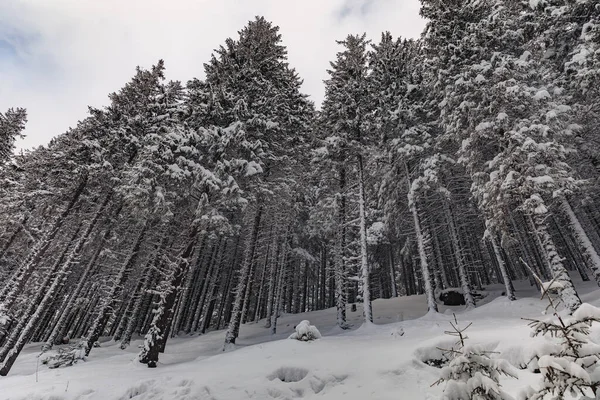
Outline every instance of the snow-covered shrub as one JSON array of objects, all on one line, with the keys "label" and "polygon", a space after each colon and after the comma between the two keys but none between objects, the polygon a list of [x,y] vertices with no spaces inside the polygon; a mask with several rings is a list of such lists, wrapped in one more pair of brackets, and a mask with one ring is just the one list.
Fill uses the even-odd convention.
[{"label": "snow-covered shrub", "polygon": [[593,322],[600,322],[600,309],[585,303],[575,311],[571,317],[563,318],[555,311],[554,316],[544,320],[530,320],[529,325],[533,328],[532,336],[548,336],[558,339],[560,345],[548,354],[540,356],[537,363],[544,376],[539,390],[528,389],[521,398],[529,400],[536,400],[565,398],[565,393],[574,396],[590,396],[594,399],[600,392],[600,345],[592,342],[589,336],[591,326]]},{"label": "snow-covered shrub", "polygon": [[310,341],[321,338],[321,335],[319,331],[315,326],[311,325],[308,320],[302,320],[295,328],[295,332],[290,335],[289,339],[304,341]]},{"label": "snow-covered shrub", "polygon": [[437,368],[441,368],[447,365],[449,361],[449,357],[452,353],[446,350],[453,347],[455,342],[447,340],[445,341],[436,343],[435,345],[431,345],[424,347],[417,348],[414,353],[415,358],[420,361],[430,366]]},{"label": "snow-covered shrub", "polygon": [[85,348],[80,342],[79,344],[67,347],[59,348],[56,354],[50,355],[44,358],[41,362],[46,365],[51,369],[62,367],[70,366],[80,361],[85,361]]},{"label": "snow-covered shrub", "polygon": [[512,366],[506,360],[498,359],[493,359],[489,356],[490,352],[481,346],[473,345],[465,345],[465,338],[464,331],[469,328],[471,323],[464,328],[460,328],[456,320],[451,324],[453,331],[445,332],[458,338],[455,348],[446,350],[449,355],[450,361],[448,365],[442,368],[440,378],[435,384],[445,383],[442,399],[447,400],[512,400],[512,397],[502,390],[499,381],[501,375],[517,378]]}]

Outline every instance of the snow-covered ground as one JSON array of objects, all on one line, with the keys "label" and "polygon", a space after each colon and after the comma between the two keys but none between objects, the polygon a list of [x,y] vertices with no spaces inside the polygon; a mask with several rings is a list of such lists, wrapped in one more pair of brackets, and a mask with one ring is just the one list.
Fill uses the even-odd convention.
[{"label": "snow-covered ground", "polygon": [[[32,344],[26,348],[8,377],[0,378],[0,400],[35,399],[60,400],[64,399],[97,400],[143,399],[212,400],[325,398],[330,399],[439,399],[443,387],[430,385],[438,379],[440,370],[422,362],[440,352],[435,348],[454,342],[445,334],[454,311],[461,325],[474,322],[468,331],[470,343],[482,344],[517,367],[528,361],[534,349],[547,339],[530,337],[530,329],[521,317],[539,317],[546,305],[535,290],[523,282],[517,285],[519,300],[512,302],[500,296],[501,286],[487,288],[489,295],[473,310],[465,311],[463,307],[441,307],[441,314],[425,314],[425,297],[415,296],[373,301],[375,326],[361,326],[362,314],[360,307],[356,312],[348,312],[349,322],[353,324],[353,330],[342,332],[335,328],[335,310],[331,309],[294,315],[283,315],[279,322],[279,333],[273,337],[264,326],[264,321],[243,325],[236,351],[221,353],[224,331],[212,332],[201,336],[170,339],[156,370],[137,362],[136,356],[141,340],[136,341],[124,352],[114,342],[106,342],[94,349],[87,361],[71,367],[51,370],[38,363],[39,345]],[[318,328],[324,337],[312,343],[287,339],[296,324],[305,319]],[[514,395],[527,385],[537,383],[541,376],[526,370],[518,370],[519,380],[507,378],[501,381],[505,390]],[[600,307],[600,292],[593,282],[576,282],[583,301]],[[593,330],[593,339],[600,339],[600,329]]]}]

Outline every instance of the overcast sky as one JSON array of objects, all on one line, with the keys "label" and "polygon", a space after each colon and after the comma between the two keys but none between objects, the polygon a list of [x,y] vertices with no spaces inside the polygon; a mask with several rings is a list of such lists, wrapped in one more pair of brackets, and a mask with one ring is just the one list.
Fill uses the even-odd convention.
[{"label": "overcast sky", "polygon": [[310,95],[317,105],[321,103],[324,91],[322,82],[326,77],[326,69],[338,49],[335,40],[344,38],[347,34],[366,32],[370,39],[378,41],[382,31],[389,30],[394,36],[417,37],[425,26],[418,14],[420,0],[0,0],[0,111],[19,106],[28,108],[29,120],[25,133],[28,137],[17,144],[21,148],[28,148],[46,143],[53,137],[65,131],[86,116],[88,105],[99,107],[108,103],[107,94],[117,90],[133,76],[136,64],[148,68],[160,58],[165,60],[167,77],[185,82],[192,77],[203,78],[203,63],[208,60],[211,52],[257,15],[263,15],[278,26],[288,49],[290,62],[304,80],[303,90]]}]

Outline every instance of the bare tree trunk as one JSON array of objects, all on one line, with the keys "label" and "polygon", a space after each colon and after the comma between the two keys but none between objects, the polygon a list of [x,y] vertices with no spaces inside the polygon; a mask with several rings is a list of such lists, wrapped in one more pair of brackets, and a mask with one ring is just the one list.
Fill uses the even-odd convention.
[{"label": "bare tree trunk", "polygon": [[88,333],[87,338],[83,339],[85,350],[85,355],[88,356],[95,343],[103,332],[114,308],[122,292],[124,283],[126,282],[134,265],[137,260],[139,254],[139,250],[142,244],[149,226],[149,222],[145,221],[142,226],[125,262],[123,264],[117,275],[116,280],[101,307]]},{"label": "bare tree trunk", "polygon": [[154,311],[154,316],[149,330],[146,335],[143,348],[138,356],[141,363],[146,363],[149,368],[153,368],[157,365],[159,354],[165,347],[168,336],[168,331],[169,319],[172,318],[178,290],[184,279],[189,269],[190,258],[192,258],[198,238],[198,227],[194,225],[190,230],[186,246],[170,276],[163,281],[159,302]]},{"label": "bare tree trunk", "polygon": [[281,308],[283,289],[286,274],[288,246],[284,241],[283,246],[281,253],[281,261],[279,267],[279,275],[278,279],[276,292],[275,297],[275,302],[272,314],[266,317],[271,319],[270,331],[271,335],[275,335],[277,328],[277,323]]},{"label": "bare tree trunk", "polygon": [[422,232],[420,220],[417,207],[414,198],[414,194],[409,192],[409,207],[413,217],[413,219],[419,254],[423,284],[427,300],[428,311],[438,312],[437,302],[436,302],[430,274],[425,243],[425,239]]},{"label": "bare tree trunk", "polygon": [[53,279],[48,289],[44,291],[44,296],[38,306],[36,311],[28,320],[27,324],[21,332],[18,340],[7,354],[3,364],[0,368],[0,375],[5,376],[10,370],[20,352],[24,346],[30,339],[37,324],[55,297],[57,292],[64,286],[67,276],[70,272],[72,265],[78,256],[84,245],[85,245],[110,199],[112,195],[108,194],[105,198],[103,202],[99,207],[83,234],[77,241],[66,260],[55,274],[51,274]]},{"label": "bare tree trunk", "polygon": [[278,235],[274,235],[274,240],[272,245],[275,249],[274,257],[271,257],[270,263],[269,280],[269,288],[267,297],[266,318],[265,328],[271,328],[271,316],[274,304],[275,293],[277,284],[277,267],[280,250],[282,245],[278,244],[280,239]]},{"label": "bare tree trunk", "polygon": [[489,235],[492,246],[496,259],[498,265],[505,285],[507,298],[511,301],[516,300],[515,292],[503,258],[494,233],[490,231]]},{"label": "bare tree trunk", "polygon": [[461,253],[461,250],[457,231],[456,222],[450,206],[445,200],[444,202],[444,206],[447,217],[451,240],[454,252],[456,264],[458,268],[459,276],[462,289],[467,307],[475,307],[475,301],[472,294],[471,287],[466,270]]},{"label": "bare tree trunk", "polygon": [[562,198],[560,201],[560,205],[562,210],[567,217],[570,224],[570,227],[576,239],[577,244],[581,253],[585,258],[586,262],[592,273],[597,284],[600,286],[600,258],[588,236],[575,213],[566,198]]},{"label": "bare tree trunk", "polygon": [[263,208],[260,204],[256,211],[250,240],[247,247],[236,291],[236,295],[233,307],[231,320],[225,337],[224,350],[227,350],[235,344],[235,341],[238,336],[241,322],[242,312],[246,286],[249,284],[250,272],[254,255]]},{"label": "bare tree trunk", "polygon": [[208,285],[207,296],[205,300],[206,305],[204,311],[202,318],[202,323],[200,331],[203,335],[210,326],[210,323],[214,309],[215,304],[216,300],[215,296],[216,296],[218,287],[217,282],[219,275],[218,271],[220,271],[223,266],[225,262],[225,257],[228,246],[228,242],[227,238],[221,238],[222,243],[220,247],[220,255],[218,258],[216,271],[212,275]]},{"label": "bare tree trunk", "polygon": [[338,202],[338,221],[334,270],[335,282],[335,302],[337,314],[337,324],[340,328],[345,329],[349,327],[346,321],[346,305],[347,301],[346,294],[346,267],[345,263],[346,233],[346,171],[344,167],[340,167],[339,174],[339,188],[340,192]]},{"label": "bare tree trunk", "polygon": [[56,237],[68,215],[71,213],[84,190],[87,184],[87,174],[80,181],[72,196],[70,201],[67,206],[54,222],[53,226],[47,230],[35,245],[24,261],[14,274],[7,285],[0,292],[0,316],[8,311],[12,307],[18,296],[23,290],[25,286],[39,262]]},{"label": "bare tree trunk", "polygon": [[546,214],[536,214],[534,217],[534,222],[536,226],[537,233],[542,244],[548,262],[551,268],[554,279],[562,284],[562,288],[560,291],[561,298],[565,305],[565,307],[569,309],[571,313],[575,311],[581,305],[581,301],[569,276],[556,249],[555,245],[547,229],[545,220]]},{"label": "bare tree trunk", "polygon": [[360,154],[358,157],[359,183],[359,208],[360,230],[361,267],[362,298],[363,300],[363,312],[366,323],[373,323],[373,318],[371,305],[370,282],[370,269],[368,263],[368,253],[366,225],[366,212],[364,180],[363,161],[362,157]]}]

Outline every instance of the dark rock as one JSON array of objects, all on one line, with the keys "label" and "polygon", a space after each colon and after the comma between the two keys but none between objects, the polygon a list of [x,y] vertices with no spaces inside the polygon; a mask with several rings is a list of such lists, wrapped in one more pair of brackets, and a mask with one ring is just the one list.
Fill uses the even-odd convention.
[{"label": "dark rock", "polygon": [[445,291],[440,294],[440,299],[443,303],[444,305],[449,306],[454,306],[465,305],[466,303],[463,294],[457,291],[449,290]]}]

